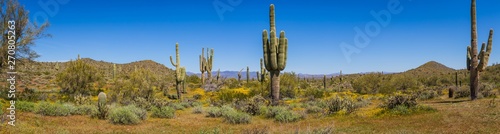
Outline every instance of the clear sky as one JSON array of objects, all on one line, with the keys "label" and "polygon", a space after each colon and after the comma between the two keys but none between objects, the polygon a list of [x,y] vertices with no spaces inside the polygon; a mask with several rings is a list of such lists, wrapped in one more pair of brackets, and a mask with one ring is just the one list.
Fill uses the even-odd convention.
[{"label": "clear sky", "polygon": [[[289,41],[287,65],[285,71],[314,74],[326,74],[335,73],[341,70],[345,73],[369,72],[374,71],[397,72],[406,71],[432,60],[442,63],[447,66],[457,69],[465,68],[466,47],[470,44],[470,0],[304,0],[300,1],[282,0],[171,0],[165,1],[153,0],[19,0],[30,12],[32,16],[44,20],[41,16],[46,15],[51,25],[47,31],[54,37],[38,40],[35,49],[41,56],[37,61],[65,61],[76,58],[77,53],[84,57],[118,63],[124,63],[150,59],[172,68],[168,57],[175,54],[175,42],[180,43],[181,64],[191,72],[199,72],[199,56],[203,47],[215,48],[213,71],[219,69],[236,71],[249,66],[252,71],[259,70],[259,60],[262,56],[262,29],[269,29],[269,4],[274,3],[276,7],[276,20],[277,30],[285,30]],[[477,5],[479,42],[487,41],[489,28],[500,30],[500,0],[478,0]],[[389,10],[390,1],[400,2],[396,12],[389,12],[392,18],[383,25],[370,12],[380,13]],[[356,26],[365,32],[365,26],[369,26],[369,43],[355,45],[357,35]],[[489,64],[500,62],[500,45],[495,41]],[[341,49],[350,46],[358,52],[346,57]],[[57,6],[49,5],[49,11],[45,10],[43,5],[38,2],[61,1]],[[228,10],[219,14],[213,3],[217,3]],[[349,44],[342,47],[342,42]],[[497,34],[494,39],[500,40]],[[381,16],[382,20],[388,19]]]}]

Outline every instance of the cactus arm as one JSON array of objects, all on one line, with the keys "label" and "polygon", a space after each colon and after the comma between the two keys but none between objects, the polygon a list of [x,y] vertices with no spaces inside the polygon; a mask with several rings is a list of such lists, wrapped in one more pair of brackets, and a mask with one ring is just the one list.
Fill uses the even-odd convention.
[{"label": "cactus arm", "polygon": [[271,68],[269,62],[269,47],[268,49],[270,42],[268,37],[268,33],[267,30],[263,30],[262,37],[263,35],[263,55],[265,66],[265,68]]},{"label": "cactus arm", "polygon": [[471,48],[469,45],[467,48],[467,55],[466,59],[467,57],[466,62],[467,70],[470,70],[471,64]]},{"label": "cactus arm", "polygon": [[176,67],[176,65],[173,61],[173,59],[171,55],[170,57],[170,61],[172,65],[172,66]]},{"label": "cactus arm", "polygon": [[491,28],[489,35],[488,42],[485,48],[485,43],[482,44],[482,46],[480,56],[479,58],[481,59],[479,64],[478,66],[478,70],[481,71],[485,70],[487,66],[489,59],[492,47],[493,30]]},{"label": "cactus arm", "polygon": [[280,70],[280,71],[284,70],[286,63],[286,48],[287,50],[286,46],[287,48],[285,33],[284,31],[281,31],[280,34],[278,50],[278,70]]},{"label": "cactus arm", "polygon": [[277,51],[278,42],[276,38],[276,32],[274,31],[270,31],[270,45],[268,45],[269,51],[269,56],[270,60],[269,60],[271,68],[267,68],[267,70],[277,70],[278,66],[277,62],[277,57],[278,49]]}]

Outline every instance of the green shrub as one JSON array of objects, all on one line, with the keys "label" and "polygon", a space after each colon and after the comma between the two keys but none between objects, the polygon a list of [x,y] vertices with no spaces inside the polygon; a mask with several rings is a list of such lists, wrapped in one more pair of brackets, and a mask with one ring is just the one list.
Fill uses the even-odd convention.
[{"label": "green shrub", "polygon": [[323,89],[309,88],[307,89],[306,90],[304,94],[305,97],[311,97],[315,99],[319,99],[324,97],[326,93],[326,90]]},{"label": "green shrub", "polygon": [[203,110],[201,106],[196,106],[195,108],[194,106],[192,113],[196,114],[200,114],[203,113]]},{"label": "green shrub", "polygon": [[397,106],[391,109],[390,111],[392,114],[401,115],[406,115],[410,114],[410,110],[407,106],[403,105],[397,105]]},{"label": "green shrub", "polygon": [[421,91],[417,93],[419,99],[422,100],[426,100],[435,98],[439,96],[437,92],[432,90],[428,90],[424,91]]},{"label": "green shrub", "polygon": [[321,107],[313,105],[313,106],[308,105],[304,108],[306,108],[306,112],[309,113],[319,113],[323,112],[323,109]]},{"label": "green shrub", "polygon": [[191,103],[189,102],[182,102],[180,103],[179,103],[182,107],[187,108],[191,107]]},{"label": "green shrub", "polygon": [[72,105],[68,104],[64,104],[56,103],[52,104],[48,102],[42,102],[40,103],[39,104],[37,108],[36,106],[35,112],[38,114],[50,116],[66,116],[70,115],[72,110],[74,110],[74,106],[73,108]]},{"label": "green shrub", "polygon": [[35,103],[26,101],[16,101],[15,106],[16,104],[16,110],[22,111],[25,112],[34,112],[35,110]]},{"label": "green shrub", "polygon": [[180,103],[171,103],[168,105],[176,110],[182,110],[186,108],[185,106],[184,108],[184,105]]},{"label": "green shrub", "polygon": [[267,111],[262,111],[262,114],[264,114],[266,118],[275,118],[276,115],[282,112],[287,110],[289,108],[282,106],[276,106],[272,107],[269,107],[268,106]]},{"label": "green shrub", "polygon": [[87,115],[96,116],[98,112],[98,110],[97,106],[93,105],[80,105],[79,107],[78,105],[74,111],[73,110],[71,114],[76,115]]},{"label": "green shrub", "polygon": [[147,113],[145,110],[137,108],[135,105],[131,105],[127,106],[118,107],[111,109],[111,110],[109,114],[109,120],[114,124],[125,124],[123,125],[132,124],[136,124],[140,123],[141,120],[145,120],[147,117]]},{"label": "green shrub", "polygon": [[174,118],[175,114],[175,109],[168,106],[164,106],[166,107],[157,108],[159,107],[153,107],[152,110],[152,115],[150,116],[157,118]]},{"label": "green shrub", "polygon": [[3,115],[3,111],[4,107],[3,109],[3,105],[4,104],[0,103],[0,115]]},{"label": "green shrub", "polygon": [[134,100],[134,104],[139,108],[144,109],[149,111],[150,110],[154,107],[153,106],[149,101],[142,97],[136,97]]},{"label": "green shrub", "polygon": [[399,105],[392,109],[387,109],[384,111],[381,112],[384,113],[389,113],[393,115],[408,115],[418,113],[430,112],[434,112],[437,111],[436,109],[429,106],[419,105],[411,107],[410,108],[404,105]]},{"label": "green shrub", "polygon": [[290,110],[284,110],[286,111],[281,111],[277,113],[276,112],[275,119],[276,121],[285,123],[294,122],[299,120],[303,117],[301,115]]},{"label": "green shrub", "polygon": [[212,118],[221,117],[222,115],[222,113],[221,108],[217,107],[209,107],[207,110],[207,117],[214,117]]},{"label": "green shrub", "polygon": [[390,109],[396,108],[397,106],[401,105],[405,106],[409,108],[413,107],[417,105],[416,98],[417,97],[413,95],[409,95],[397,94],[398,95],[390,96],[388,99],[383,105],[383,107]]},{"label": "green shrub", "polygon": [[246,124],[250,123],[251,119],[251,116],[249,114],[237,111],[233,109],[228,111],[223,112],[223,117],[225,121],[231,124]]},{"label": "green shrub", "polygon": [[459,98],[470,97],[470,90],[469,86],[463,86],[459,87],[456,91],[455,89],[454,95],[454,98]]}]

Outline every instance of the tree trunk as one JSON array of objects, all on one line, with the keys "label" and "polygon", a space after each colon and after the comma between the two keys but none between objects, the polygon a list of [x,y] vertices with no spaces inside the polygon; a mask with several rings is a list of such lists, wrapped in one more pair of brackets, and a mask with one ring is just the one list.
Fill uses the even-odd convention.
[{"label": "tree trunk", "polygon": [[279,101],[280,97],[279,99],[280,87],[280,76],[279,78],[280,72],[278,71],[270,71],[271,77],[271,91],[272,101],[272,105],[275,106],[279,104]]}]

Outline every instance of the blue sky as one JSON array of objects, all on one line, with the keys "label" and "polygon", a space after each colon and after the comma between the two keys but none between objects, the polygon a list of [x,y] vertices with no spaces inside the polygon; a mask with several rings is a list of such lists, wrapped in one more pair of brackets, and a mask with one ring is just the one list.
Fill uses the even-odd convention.
[{"label": "blue sky", "polygon": [[[198,58],[203,47],[215,48],[213,70],[239,70],[248,66],[254,71],[259,70],[259,60],[262,56],[262,29],[269,29],[269,4],[274,3],[276,7],[276,20],[277,30],[285,30],[289,43],[288,61],[285,71],[292,72],[316,74],[327,74],[339,72],[350,73],[379,71],[390,72],[399,72],[411,69],[432,60],[439,62],[456,69],[465,68],[466,47],[470,44],[470,0],[457,0],[451,1],[437,0],[393,0],[400,3],[398,14],[391,14],[391,20],[383,27],[370,12],[388,11],[388,4],[391,0],[351,0],[347,1],[325,0],[291,1],[265,0],[172,0],[168,1],[152,0],[131,1],[111,0],[19,0],[31,13],[32,18],[45,14],[51,25],[47,31],[54,37],[38,40],[35,49],[41,56],[37,61],[64,61],[76,58],[77,53],[84,57],[118,63],[125,63],[149,59],[163,64],[170,68],[169,55],[175,56],[175,42],[180,43],[181,63],[189,72],[199,72]],[[500,0],[478,0],[478,42],[486,42],[489,28],[500,30]],[[380,29],[369,37],[370,43],[356,47],[354,40],[357,34],[354,29],[358,27],[363,31],[369,24],[378,24]],[[349,62],[341,48],[342,41],[357,49],[359,53],[351,54]],[[500,61],[500,46],[494,43],[489,65]],[[58,11],[51,12],[44,9],[40,2],[55,1]],[[228,10],[219,16],[213,5],[214,1],[225,4]],[[52,4],[50,10],[56,9]],[[371,27],[372,31],[377,29]]]}]

